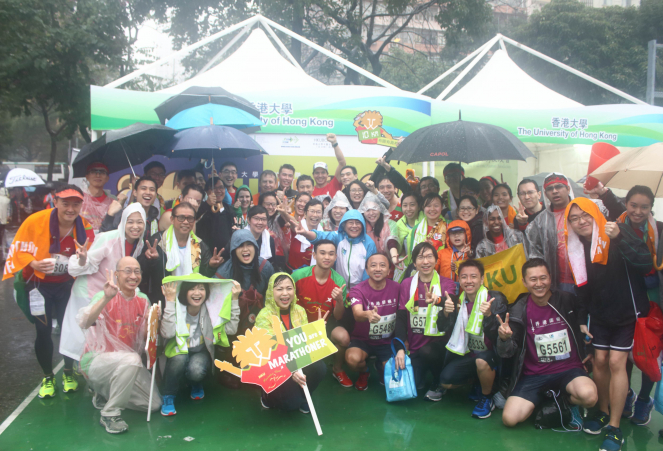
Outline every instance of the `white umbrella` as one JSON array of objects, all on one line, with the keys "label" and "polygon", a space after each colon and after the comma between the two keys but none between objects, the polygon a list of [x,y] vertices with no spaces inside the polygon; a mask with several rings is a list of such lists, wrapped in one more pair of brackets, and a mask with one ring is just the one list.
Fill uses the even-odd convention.
[{"label": "white umbrella", "polygon": [[22,187],[44,185],[45,183],[36,173],[27,169],[21,168],[15,168],[9,171],[5,179],[5,188]]},{"label": "white umbrella", "polygon": [[656,143],[649,146],[624,152],[611,158],[589,175],[601,181],[606,187],[628,190],[635,185],[644,185],[650,187],[656,197],[663,197],[663,143]]}]

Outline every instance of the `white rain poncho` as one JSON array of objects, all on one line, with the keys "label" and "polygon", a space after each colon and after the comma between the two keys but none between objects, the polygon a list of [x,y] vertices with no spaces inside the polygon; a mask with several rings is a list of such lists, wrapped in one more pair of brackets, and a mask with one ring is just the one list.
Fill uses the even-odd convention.
[{"label": "white rain poncho", "polygon": [[[525,253],[527,256],[527,246],[525,246],[523,234],[519,231],[509,228],[503,216],[501,209],[496,205],[492,205],[487,208],[487,212],[483,217],[484,238],[478,243],[475,253],[477,258],[487,257],[501,251],[511,248],[519,243],[523,243],[525,248]],[[490,214],[495,211],[498,211],[502,225],[503,235],[504,241],[499,245],[490,239],[489,228],[488,223]]]},{"label": "white rain poncho", "polygon": [[[341,207],[346,208],[346,212],[352,208],[351,204],[343,192],[339,190],[336,193],[328,206],[324,210],[323,214],[323,218],[321,224],[324,230],[329,231],[337,231],[340,220],[336,221],[331,217],[333,207]],[[342,220],[342,214],[341,217]]]},{"label": "white rain poncho", "polygon": [[[69,259],[68,271],[71,276],[76,278],[72,288],[71,294],[63,320],[59,352],[73,359],[78,360],[83,352],[83,348],[85,337],[76,319],[79,310],[89,304],[93,296],[103,290],[106,279],[106,270],[114,271],[119,260],[125,256],[126,226],[127,218],[133,213],[138,212],[145,223],[145,213],[143,207],[135,202],[124,209],[119,227],[115,230],[99,234],[88,251],[86,265],[79,266],[78,256],[74,254]],[[136,258],[141,254],[144,244],[141,237],[137,240],[135,248],[131,256]]]},{"label": "white rain poncho", "polygon": [[398,233],[396,223],[390,219],[391,216],[388,210],[374,193],[368,192],[365,196],[357,210],[366,218],[365,213],[371,210],[377,211],[383,215],[383,226],[378,237],[375,234],[373,228],[369,223],[368,219],[366,219],[367,227],[367,234],[375,242],[377,250],[380,254],[388,250],[388,243],[393,241],[399,251],[400,249],[397,237]]}]

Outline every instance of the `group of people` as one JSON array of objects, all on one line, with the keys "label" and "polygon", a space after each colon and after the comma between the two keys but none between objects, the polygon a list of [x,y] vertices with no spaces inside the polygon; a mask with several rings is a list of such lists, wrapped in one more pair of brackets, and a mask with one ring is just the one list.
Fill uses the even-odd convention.
[{"label": "group of people", "polygon": [[[594,435],[605,433],[600,450],[619,450],[623,442],[620,420],[628,417],[635,425],[646,425],[651,419],[653,382],[643,373],[639,394],[630,389],[632,364],[629,358],[637,318],[647,316],[651,300],[659,304],[660,267],[656,261],[662,224],[652,218],[654,196],[649,188],[635,185],[622,200],[600,184],[576,199],[566,176],[552,172],[542,185],[526,178],[515,187],[520,206],[514,207],[512,188],[492,177],[466,178],[461,164],[449,163],[442,174],[449,189],[440,195],[440,183],[434,176],[417,179],[409,169],[404,177],[381,157],[369,181],[359,181],[356,168],[348,165],[333,133],[327,136],[339,163],[331,178],[326,163],[315,163],[312,174],[296,176],[290,164],[260,173],[258,194],[236,184],[238,167],[228,161],[208,177],[193,170],[179,170],[176,180],[181,195],[167,203],[158,193],[167,173],[158,161],[148,164],[127,195],[115,198],[103,190],[109,171],[101,162],[88,166],[89,191],[67,184],[54,193],[53,208],[29,215],[19,228],[5,264],[4,278],[16,277],[17,296],[26,295],[37,332],[35,352],[45,375],[38,396],[53,397],[57,389],[52,366],[51,324],[54,317],[62,327],[60,351],[64,356],[63,391],[77,391],[79,370],[94,392],[93,405],[101,411],[101,424],[112,434],[128,430],[120,415],[122,409],[160,409],[163,416],[176,415],[176,399],[187,384],[192,399],[203,399],[205,382],[213,372],[215,359],[233,362],[229,344],[255,325],[274,333],[271,315],[279,316],[282,332],[324,317],[328,336],[339,350],[331,359],[331,373],[341,386],[364,391],[369,387],[369,363],[374,359],[379,381],[396,345],[395,366],[405,369],[406,354],[410,359],[417,388],[428,401],[440,401],[447,391],[471,383],[472,417],[486,419],[497,406],[503,409],[502,420],[509,428],[528,419],[550,390],[573,406],[573,427]],[[527,261],[520,269],[525,292],[513,300],[484,286],[484,268],[480,259],[522,244]],[[270,409],[310,411],[301,385],[313,392],[327,372],[320,361],[298,373],[270,394],[261,393],[261,406]],[[149,406],[150,377],[139,355],[144,348],[149,306],[161,302],[160,345],[164,367],[161,386]],[[237,389],[239,380],[226,371],[216,377],[225,385]],[[578,407],[595,408],[587,418],[581,417]]]}]

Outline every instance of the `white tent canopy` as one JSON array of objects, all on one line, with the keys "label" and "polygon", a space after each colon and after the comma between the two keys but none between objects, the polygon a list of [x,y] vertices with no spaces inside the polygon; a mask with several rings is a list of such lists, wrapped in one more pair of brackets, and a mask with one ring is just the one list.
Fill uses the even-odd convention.
[{"label": "white tent canopy", "polygon": [[220,86],[231,92],[243,92],[249,90],[257,90],[262,91],[324,86],[323,83],[310,76],[303,70],[296,67],[280,55],[279,51],[274,47],[263,30],[259,28],[255,28],[239,48],[218,65],[179,84],[161,91],[169,93],[179,93],[192,86],[211,87],[216,87]]},{"label": "white tent canopy", "polygon": [[484,107],[514,109],[545,109],[579,107],[583,105],[548,88],[535,80],[512,61],[504,50],[498,49],[483,68],[462,88],[446,100],[456,103]]}]

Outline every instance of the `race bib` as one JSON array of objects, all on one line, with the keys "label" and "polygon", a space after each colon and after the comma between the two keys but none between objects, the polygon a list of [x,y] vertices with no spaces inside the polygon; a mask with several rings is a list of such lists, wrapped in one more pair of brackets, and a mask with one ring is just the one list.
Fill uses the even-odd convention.
[{"label": "race bib", "polygon": [[40,316],[45,315],[45,300],[37,288],[32,289],[29,294],[30,309],[30,313],[34,316]]},{"label": "race bib", "polygon": [[68,269],[69,257],[59,254],[53,254],[52,257],[56,259],[55,266],[53,272],[48,275],[58,276],[68,274]]},{"label": "race bib", "polygon": [[478,352],[489,350],[485,344],[484,335],[479,336],[468,334],[469,338],[468,347],[471,351]]},{"label": "race bib", "polygon": [[395,312],[394,314],[382,316],[379,322],[370,324],[369,333],[369,339],[374,340],[384,339],[388,338],[393,334],[395,330],[396,318]]},{"label": "race bib", "polygon": [[417,314],[410,314],[410,326],[413,333],[419,334],[423,334],[425,330],[425,324],[427,311],[428,307],[419,307]]},{"label": "race bib", "polygon": [[560,331],[544,334],[538,334],[534,336],[535,345],[539,362],[546,363],[567,359],[570,357],[570,343],[566,329]]}]

